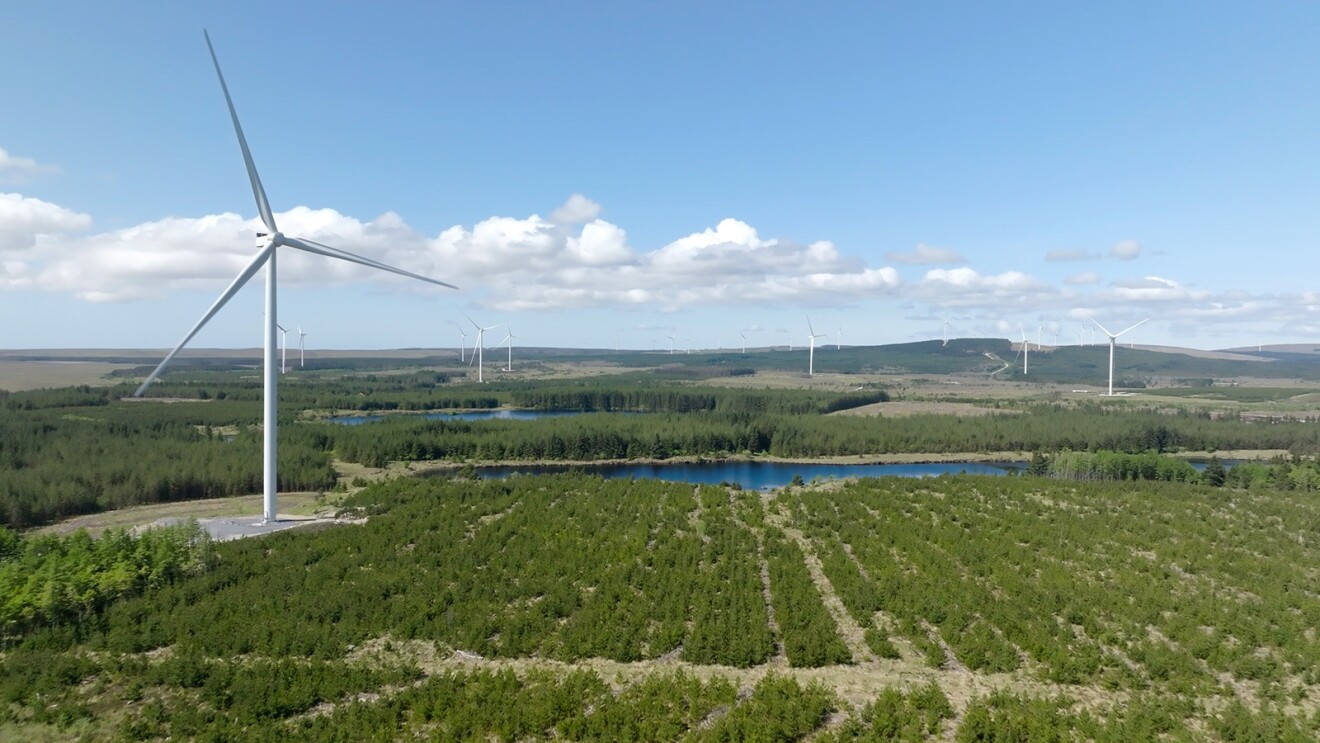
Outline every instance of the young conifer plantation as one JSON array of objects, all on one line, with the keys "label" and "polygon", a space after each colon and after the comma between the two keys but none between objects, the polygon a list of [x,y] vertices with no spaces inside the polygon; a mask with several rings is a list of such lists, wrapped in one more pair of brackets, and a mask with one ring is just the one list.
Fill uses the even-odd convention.
[{"label": "young conifer plantation", "polygon": [[[591,382],[503,382],[476,388],[435,374],[343,373],[288,382],[281,408],[281,489],[328,492],[339,523],[217,543],[195,522],[140,531],[37,531],[68,516],[145,504],[255,493],[261,483],[257,391],[237,373],[201,372],[160,386],[170,404],[122,401],[118,387],[0,394],[0,740],[241,740],[958,741],[1313,740],[1320,736],[1320,472],[1314,423],[1255,424],[1239,416],[1094,403],[978,401],[999,412],[978,417],[837,415],[888,401],[887,391],[771,390],[625,375]],[[511,459],[587,463],[600,460],[893,454],[1013,452],[1032,462],[1022,475],[863,479],[794,485],[768,491],[570,473],[483,480],[478,465]],[[425,420],[399,411],[494,407],[584,411],[576,416],[523,421]],[[1195,468],[1172,453],[1231,449],[1287,450],[1272,460]],[[344,410],[397,412],[378,422],[343,426],[329,418]],[[411,477],[397,462],[448,464],[437,476]]]}]

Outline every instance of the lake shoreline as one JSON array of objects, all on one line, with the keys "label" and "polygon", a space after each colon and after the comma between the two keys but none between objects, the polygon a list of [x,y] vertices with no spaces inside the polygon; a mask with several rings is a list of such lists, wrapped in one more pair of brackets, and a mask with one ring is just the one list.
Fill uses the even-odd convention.
[{"label": "lake shoreline", "polygon": [[[1005,451],[1000,452],[922,453],[907,453],[899,452],[878,454],[810,457],[778,457],[770,455],[684,455],[663,459],[650,457],[589,460],[544,459],[471,460],[460,462],[449,460],[419,460],[397,463],[407,465],[412,472],[426,472],[461,469],[468,466],[479,468],[510,467],[585,467],[598,466],[757,462],[762,463],[818,465],[932,464],[953,463],[1030,462],[1033,453],[1025,451]],[[1192,460],[1201,460],[1217,457],[1222,460],[1261,461],[1289,453],[1284,450],[1230,450],[1215,452],[1196,451],[1169,453],[1168,456]]]}]

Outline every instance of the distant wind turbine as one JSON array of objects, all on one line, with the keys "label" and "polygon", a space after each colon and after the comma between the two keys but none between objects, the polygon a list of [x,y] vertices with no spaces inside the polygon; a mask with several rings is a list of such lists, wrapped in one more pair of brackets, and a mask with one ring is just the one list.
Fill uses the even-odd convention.
[{"label": "distant wind turbine", "polygon": [[948,340],[948,333],[950,326],[949,322],[946,315],[944,319],[942,328],[943,332],[942,346],[947,346]]},{"label": "distant wind turbine", "polygon": [[266,231],[257,233],[257,253],[183,339],[148,376],[133,395],[140,397],[174,357],[237,292],[264,266],[266,270],[265,305],[263,324],[264,351],[263,360],[263,518],[268,523],[277,521],[277,438],[278,383],[275,368],[275,334],[277,327],[277,285],[276,260],[278,247],[288,247],[323,256],[330,257],[389,272],[449,288],[457,288],[448,283],[393,267],[377,261],[306,239],[287,236],[279,231],[246,141],[208,34],[204,33],[207,44],[236,134],[260,217]]},{"label": "distant wind turbine", "polygon": [[299,358],[300,368],[305,367],[305,338],[307,334],[299,326],[298,330],[299,338]]},{"label": "distant wind turbine", "polygon": [[742,340],[742,353],[745,355],[747,352],[746,348],[747,338],[745,333],[740,332],[740,336]]},{"label": "distant wind turbine", "polygon": [[466,333],[461,324],[456,321],[452,321],[459,331],[461,336],[460,341],[460,363],[466,363]]},{"label": "distant wind turbine", "polygon": [[[465,318],[467,318],[477,330],[473,360],[475,360],[478,372],[478,383],[484,383],[483,371],[484,367],[484,332],[491,329],[498,327],[498,325],[485,327],[480,326],[468,316],[464,314]],[[469,365],[473,362],[469,360]]]},{"label": "distant wind turbine", "polygon": [[809,328],[809,376],[814,376],[814,342],[816,338],[825,337],[825,334],[815,334],[808,315],[807,320]]},{"label": "distant wind turbine", "polygon": [[674,354],[676,350],[676,340],[673,335],[668,335],[664,336],[670,341],[670,355]]},{"label": "distant wind turbine", "polygon": [[508,372],[512,372],[512,340],[518,337],[511,333],[511,327],[508,327],[507,333],[505,339],[503,339],[502,343],[507,342],[508,348],[508,358],[507,365],[504,371]]},{"label": "distant wind turbine", "polygon": [[1109,337],[1109,367],[1108,396],[1113,396],[1114,361],[1116,338],[1136,328],[1148,320],[1149,318],[1144,319],[1133,325],[1117,333],[1112,333],[1092,317],[1092,322],[1104,332]]},{"label": "distant wind turbine", "polygon": [[842,330],[840,326],[837,330],[836,343],[836,350],[841,350]]},{"label": "distant wind turbine", "polygon": [[1023,355],[1023,375],[1026,376],[1028,372],[1029,342],[1025,334],[1025,330],[1020,323],[1020,331],[1022,335]]},{"label": "distant wind turbine", "polygon": [[281,340],[280,349],[281,353],[280,370],[281,374],[286,373],[287,369],[286,363],[287,353],[287,330],[282,326],[277,323],[276,328],[281,332]]}]

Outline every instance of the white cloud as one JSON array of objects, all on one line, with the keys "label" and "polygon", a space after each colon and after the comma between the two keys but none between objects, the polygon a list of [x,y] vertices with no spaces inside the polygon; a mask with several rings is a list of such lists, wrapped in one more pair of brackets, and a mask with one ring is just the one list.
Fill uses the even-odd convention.
[{"label": "white cloud", "polygon": [[1101,279],[1099,275],[1093,272],[1083,272],[1065,277],[1064,283],[1070,285],[1090,285],[1098,283]]},{"label": "white cloud", "polygon": [[1142,251],[1142,246],[1136,240],[1121,240],[1113,245],[1110,249],[1109,254],[1111,258],[1124,261],[1132,260],[1138,257]]},{"label": "white cloud", "polygon": [[1067,262],[1093,260],[1100,257],[1096,254],[1079,249],[1055,249],[1047,252],[1044,259],[1048,262]]},{"label": "white cloud", "polygon": [[1155,276],[1119,280],[1112,283],[1112,290],[1100,294],[1118,302],[1154,302],[1165,303],[1173,301],[1206,301],[1210,299],[1210,293],[1193,291],[1174,280]]},{"label": "white cloud", "polygon": [[[559,219],[492,217],[469,227],[454,226],[433,237],[421,236],[393,212],[365,222],[332,210],[298,207],[276,215],[282,231],[376,259],[407,270],[458,284],[479,304],[505,310],[534,310],[602,306],[650,306],[667,311],[693,305],[760,304],[775,302],[838,302],[897,293],[902,283],[893,268],[867,268],[858,257],[845,256],[828,240],[805,244],[760,237],[754,227],[732,218],[646,253],[630,247],[624,229],[596,217],[600,206],[577,194],[553,214]],[[223,287],[253,256],[258,221],[228,213],[197,218],[173,217],[89,236],[46,235],[32,251],[28,263],[0,274],[0,283],[72,293],[88,301],[126,301],[163,296],[180,289]],[[431,291],[428,287],[351,263],[285,249],[280,260],[282,283],[323,285],[359,281],[388,282],[407,291]],[[34,234],[87,226],[87,218],[35,200],[21,200],[29,217],[15,233],[32,243]],[[48,214],[43,222],[29,215]]]},{"label": "white cloud", "polygon": [[87,215],[76,212],[52,203],[14,193],[0,193],[0,251],[14,251],[32,248],[42,236],[83,230],[90,226],[91,218]]},{"label": "white cloud", "polygon": [[59,169],[54,166],[41,164],[30,158],[11,155],[4,149],[0,147],[0,183],[20,183],[39,175],[57,173]]},{"label": "white cloud", "polygon": [[552,221],[563,225],[580,224],[592,221],[598,217],[602,210],[601,206],[592,200],[580,194],[573,194],[563,205],[552,212],[551,217]]},{"label": "white cloud", "polygon": [[928,301],[933,300],[945,305],[997,307],[1011,306],[1027,302],[1040,302],[1042,298],[1055,293],[1054,289],[1027,274],[1015,270],[993,275],[983,275],[968,266],[951,269],[934,269],[927,271],[922,280],[911,289],[912,293]]},{"label": "white cloud", "polygon": [[968,262],[962,255],[951,249],[931,246],[924,244],[918,244],[912,251],[904,253],[900,252],[889,252],[885,254],[885,260],[894,263],[910,265],[961,264]]}]

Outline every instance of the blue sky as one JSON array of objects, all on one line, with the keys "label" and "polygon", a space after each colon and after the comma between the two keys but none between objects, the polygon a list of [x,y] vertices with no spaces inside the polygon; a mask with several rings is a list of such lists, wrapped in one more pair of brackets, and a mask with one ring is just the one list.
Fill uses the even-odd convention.
[{"label": "blue sky", "polygon": [[[171,347],[254,254],[255,207],[201,31],[208,28],[281,229],[460,285],[452,293],[325,259],[280,253],[280,322],[307,330],[309,348],[454,347],[463,315],[508,326],[527,345],[649,348],[672,335],[696,348],[805,343],[808,322],[850,344],[939,339],[946,317],[953,334],[1020,338],[1019,324],[1048,342],[1075,343],[1089,315],[1116,330],[1149,316],[1132,341],[1204,348],[1320,341],[1320,296],[1313,257],[1320,242],[1320,51],[1314,41],[1320,10],[1315,3],[710,3],[347,3],[55,3],[9,7],[0,46],[0,314],[7,318],[0,348]],[[250,347],[260,343],[260,278],[212,320],[193,346]]]}]

